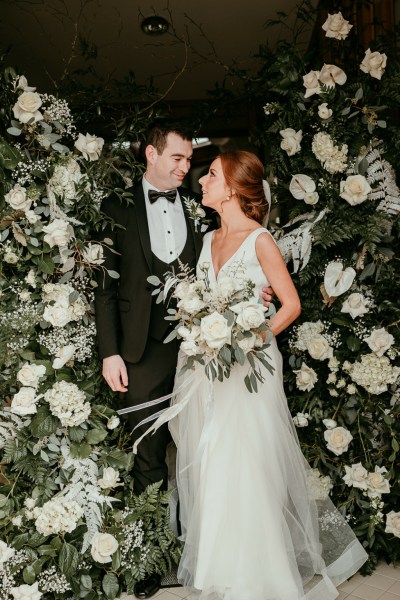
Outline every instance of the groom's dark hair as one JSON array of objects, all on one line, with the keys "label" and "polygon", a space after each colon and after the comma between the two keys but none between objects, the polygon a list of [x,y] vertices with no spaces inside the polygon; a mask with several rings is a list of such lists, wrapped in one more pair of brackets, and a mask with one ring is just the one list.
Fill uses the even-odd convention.
[{"label": "groom's dark hair", "polygon": [[191,141],[193,137],[193,133],[188,126],[180,123],[172,122],[165,122],[161,123],[156,123],[151,126],[146,137],[144,145],[144,150],[149,144],[155,147],[159,156],[164,150],[167,143],[167,137],[169,133],[173,133],[181,137],[182,139]]}]

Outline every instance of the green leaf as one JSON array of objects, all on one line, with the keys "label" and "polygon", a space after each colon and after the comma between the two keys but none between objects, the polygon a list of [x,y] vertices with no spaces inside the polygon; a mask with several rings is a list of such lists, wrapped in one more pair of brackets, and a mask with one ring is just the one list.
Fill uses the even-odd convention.
[{"label": "green leaf", "polygon": [[226,364],[230,365],[231,363],[231,358],[232,358],[230,349],[226,346],[224,345],[221,349],[219,354],[221,358]]},{"label": "green leaf", "polygon": [[356,352],[360,349],[361,345],[361,343],[359,339],[354,336],[349,336],[346,341],[347,346],[351,351]]},{"label": "green leaf", "polygon": [[116,271],[112,270],[107,270],[108,276],[114,279],[119,279],[120,275]]},{"label": "green leaf", "polygon": [[89,444],[98,444],[98,443],[103,441],[107,436],[108,435],[106,430],[100,429],[92,429],[87,433],[86,438],[86,442]]},{"label": "green leaf", "polygon": [[69,431],[69,435],[71,442],[81,442],[84,438],[87,432],[88,431],[82,428],[83,427],[76,426],[74,427],[70,427]]},{"label": "green leaf", "polygon": [[87,575],[83,574],[80,579],[81,583],[81,588],[84,590],[89,591],[92,589],[93,585],[90,575]]},{"label": "green leaf", "polygon": [[154,275],[150,275],[147,279],[147,280],[151,285],[158,286],[162,283],[158,277]]},{"label": "green leaf", "polygon": [[76,570],[78,565],[79,560],[79,556],[77,551],[75,547],[71,544],[64,542],[61,549],[59,557],[59,566],[61,571],[67,578],[72,576]]},{"label": "green leaf", "polygon": [[92,447],[89,444],[85,443],[71,443],[70,449],[71,453],[71,456],[74,458],[84,459],[89,457],[92,451]]},{"label": "green leaf", "polygon": [[55,265],[52,259],[48,256],[44,256],[39,260],[37,264],[39,270],[46,274],[51,274],[53,273],[55,269]]},{"label": "green leaf", "polygon": [[107,573],[104,577],[102,581],[102,588],[106,596],[109,600],[113,600],[117,595],[119,591],[119,586],[118,579],[114,573]]},{"label": "green leaf", "polygon": [[36,574],[34,569],[33,566],[29,565],[23,569],[23,579],[24,583],[30,585],[34,583],[36,578]]},{"label": "green leaf", "polygon": [[30,427],[32,433],[34,437],[39,438],[49,436],[56,431],[60,424],[59,419],[55,417],[51,414],[46,406],[40,406],[38,409],[36,414],[32,420]]}]

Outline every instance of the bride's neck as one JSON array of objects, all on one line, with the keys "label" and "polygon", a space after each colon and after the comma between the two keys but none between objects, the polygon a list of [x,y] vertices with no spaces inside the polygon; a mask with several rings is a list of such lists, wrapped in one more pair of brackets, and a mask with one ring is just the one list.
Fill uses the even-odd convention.
[{"label": "bride's neck", "polygon": [[249,218],[242,212],[239,214],[224,216],[224,214],[220,215],[221,223],[220,228],[220,232],[223,237],[251,228],[254,224],[253,220]]}]

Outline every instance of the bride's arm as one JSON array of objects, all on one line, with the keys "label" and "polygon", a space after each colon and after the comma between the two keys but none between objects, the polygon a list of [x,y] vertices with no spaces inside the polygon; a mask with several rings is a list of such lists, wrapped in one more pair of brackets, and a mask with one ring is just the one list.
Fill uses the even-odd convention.
[{"label": "bride's arm", "polygon": [[261,266],[270,284],[281,304],[281,308],[277,312],[275,316],[269,322],[270,327],[274,335],[278,334],[297,318],[301,312],[300,300],[297,292],[278,247],[270,234],[265,233],[259,235],[256,241],[256,253]]}]

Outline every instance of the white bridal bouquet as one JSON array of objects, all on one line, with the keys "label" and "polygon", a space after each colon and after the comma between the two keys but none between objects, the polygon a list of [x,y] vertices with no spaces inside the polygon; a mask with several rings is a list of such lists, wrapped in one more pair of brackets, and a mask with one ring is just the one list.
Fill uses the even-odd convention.
[{"label": "white bridal bouquet", "polygon": [[176,308],[169,307],[166,319],[177,322],[174,328],[165,340],[165,344],[176,337],[182,340],[180,348],[187,357],[181,372],[195,368],[196,364],[203,365],[209,379],[222,381],[225,377],[229,377],[232,366],[237,362],[241,365],[248,363],[249,368],[244,380],[249,392],[257,391],[257,382],[264,379],[260,366],[260,362],[272,375],[274,368],[268,361],[266,350],[269,346],[272,335],[267,320],[275,311],[272,305],[267,309],[259,302],[255,301],[253,292],[255,285],[251,280],[235,276],[235,272],[221,277],[212,289],[208,276],[209,264],[205,262],[199,265],[200,277],[196,277],[186,265],[180,264],[181,271],[176,274],[172,271],[165,274],[165,284],[156,276],[150,276],[147,281],[156,287],[152,295],[158,295],[157,302],[176,303]]}]

